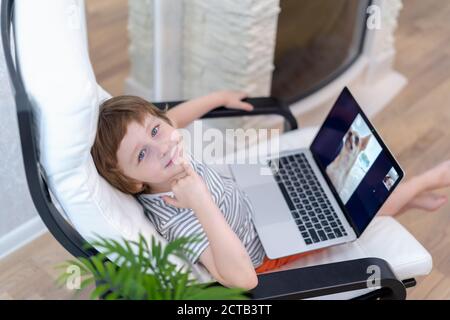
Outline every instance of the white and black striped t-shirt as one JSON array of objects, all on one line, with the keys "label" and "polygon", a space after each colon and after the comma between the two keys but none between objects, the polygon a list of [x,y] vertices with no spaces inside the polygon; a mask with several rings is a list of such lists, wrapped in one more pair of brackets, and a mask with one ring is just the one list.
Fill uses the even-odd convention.
[{"label": "white and black striped t-shirt", "polygon": [[[245,247],[250,257],[255,268],[261,264],[265,256],[265,252],[260,241],[252,220],[252,206],[247,196],[236,184],[231,178],[221,174],[204,164],[197,161],[191,157],[190,161],[194,169],[203,179],[212,196],[213,199],[220,209],[231,228],[239,238]],[[166,240],[170,242],[183,236],[191,236],[199,234],[201,240],[188,245],[189,252],[187,256],[193,263],[197,262],[201,254],[208,246],[209,242],[203,228],[192,209],[180,209],[167,204],[159,197],[163,195],[173,195],[172,191],[167,193],[149,194],[140,194],[137,198],[139,202],[143,205],[145,213],[157,230]]]}]

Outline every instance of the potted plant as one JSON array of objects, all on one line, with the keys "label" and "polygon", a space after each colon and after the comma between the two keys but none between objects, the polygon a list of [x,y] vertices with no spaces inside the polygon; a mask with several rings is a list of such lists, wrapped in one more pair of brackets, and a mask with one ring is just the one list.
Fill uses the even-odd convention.
[{"label": "potted plant", "polygon": [[[121,299],[144,300],[172,300],[183,299],[187,300],[204,299],[246,299],[245,290],[236,288],[227,288],[214,283],[199,283],[192,275],[192,267],[185,255],[187,251],[186,244],[192,241],[199,241],[196,237],[178,239],[164,246],[152,236],[150,246],[141,234],[138,241],[120,241],[100,237],[85,247],[93,247],[102,252],[87,259],[83,258],[67,261],[56,267],[62,271],[57,280],[58,286],[63,286],[73,277],[73,273],[67,270],[76,270],[80,278],[77,294],[87,289],[95,286],[90,295],[91,299],[103,298],[108,300]],[[182,266],[178,266],[169,259],[173,255],[188,263]]]}]

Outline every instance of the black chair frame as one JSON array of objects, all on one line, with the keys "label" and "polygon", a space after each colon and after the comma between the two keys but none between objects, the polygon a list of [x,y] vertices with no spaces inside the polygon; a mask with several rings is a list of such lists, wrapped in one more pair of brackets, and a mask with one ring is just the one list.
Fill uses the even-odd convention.
[{"label": "black chair frame", "polygon": [[[364,258],[359,259],[263,274],[258,276],[259,285],[248,293],[254,299],[304,299],[368,288],[368,279],[370,275],[367,271],[369,266],[377,265],[381,271],[379,280],[380,288],[357,298],[362,299],[406,299],[406,288],[414,286],[416,282],[413,278],[403,281],[398,280],[387,262],[378,258]],[[2,0],[1,11],[1,33],[4,52],[15,101],[23,160],[27,182],[32,199],[39,215],[54,238],[70,253],[75,257],[81,257],[88,258],[99,253],[94,249],[85,249],[86,241],[72,226],[59,211],[53,202],[42,170],[39,163],[39,151],[37,147],[35,130],[33,124],[33,117],[32,106],[23,83],[20,70],[15,53],[15,44],[13,30],[13,19],[14,0]],[[245,99],[255,107],[251,112],[227,109],[223,107],[217,109],[207,114],[202,118],[235,117],[261,115],[278,115],[283,117],[285,130],[297,129],[297,122],[287,105],[273,97],[262,97]],[[163,108],[168,104],[170,108],[183,101],[154,103],[158,107]]]}]

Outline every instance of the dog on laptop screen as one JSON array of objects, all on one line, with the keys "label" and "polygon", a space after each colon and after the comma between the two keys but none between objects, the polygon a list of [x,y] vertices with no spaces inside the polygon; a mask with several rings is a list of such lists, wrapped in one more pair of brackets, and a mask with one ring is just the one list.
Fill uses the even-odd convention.
[{"label": "dog on laptop screen", "polygon": [[360,155],[365,151],[371,138],[371,135],[361,137],[357,131],[350,129],[344,137],[342,147],[336,158],[327,166],[326,171],[337,192],[340,193],[345,187],[351,171]]}]

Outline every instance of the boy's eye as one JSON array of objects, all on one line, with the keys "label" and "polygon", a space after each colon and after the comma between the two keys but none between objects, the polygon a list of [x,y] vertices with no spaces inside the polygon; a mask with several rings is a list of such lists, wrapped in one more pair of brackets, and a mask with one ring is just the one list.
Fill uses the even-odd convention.
[{"label": "boy's eye", "polygon": [[138,155],[138,162],[141,162],[145,156],[146,150],[144,149],[140,151]]},{"label": "boy's eye", "polygon": [[159,125],[158,125],[154,127],[151,132],[151,136],[153,137],[158,133],[159,129]]}]

